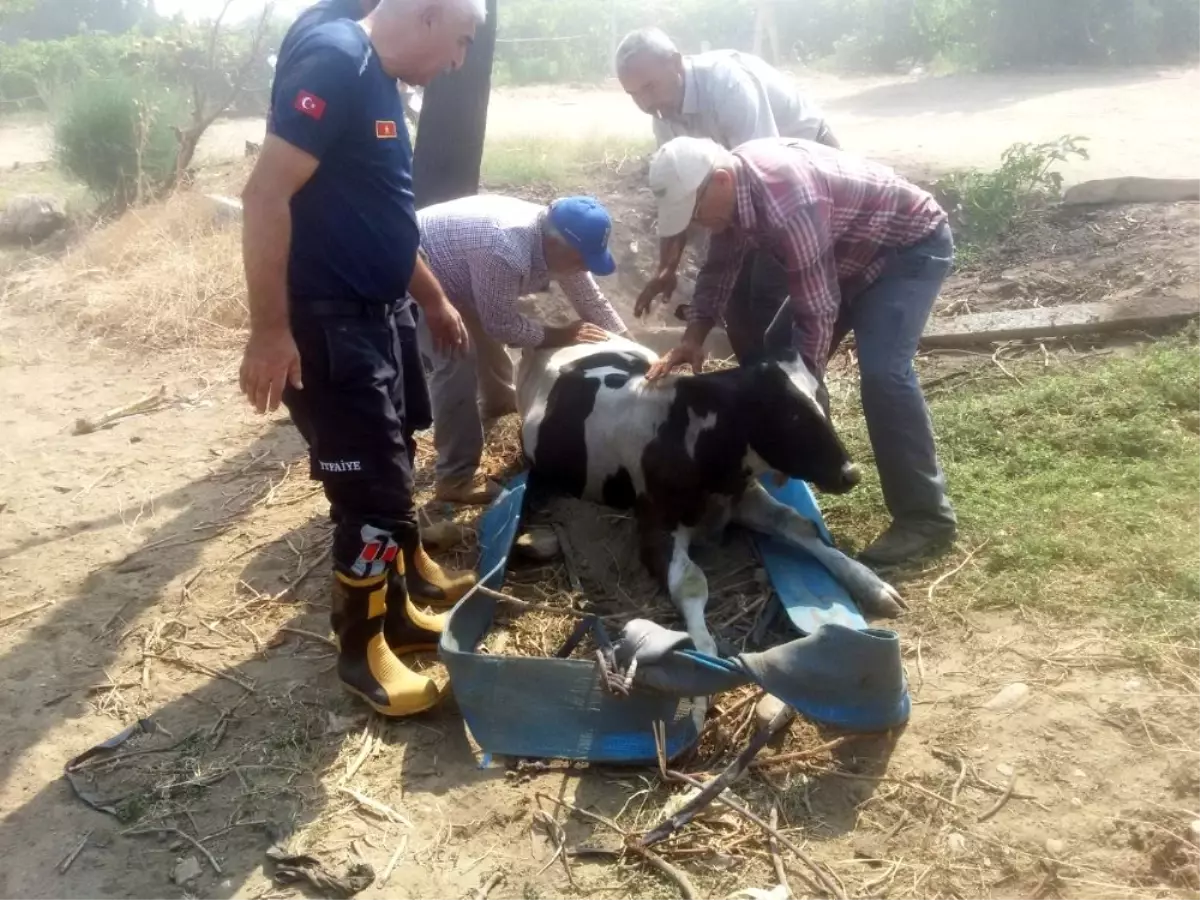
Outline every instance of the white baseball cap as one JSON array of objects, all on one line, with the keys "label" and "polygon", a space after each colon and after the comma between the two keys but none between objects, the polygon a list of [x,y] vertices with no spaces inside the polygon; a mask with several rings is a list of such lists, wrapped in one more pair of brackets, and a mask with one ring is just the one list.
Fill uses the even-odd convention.
[{"label": "white baseball cap", "polygon": [[658,214],[658,233],[660,237],[672,237],[685,231],[691,222],[696,206],[698,190],[711,173],[724,159],[727,154],[721,146],[712,140],[689,137],[678,137],[667,142],[652,156],[649,169],[649,185],[656,199]]}]

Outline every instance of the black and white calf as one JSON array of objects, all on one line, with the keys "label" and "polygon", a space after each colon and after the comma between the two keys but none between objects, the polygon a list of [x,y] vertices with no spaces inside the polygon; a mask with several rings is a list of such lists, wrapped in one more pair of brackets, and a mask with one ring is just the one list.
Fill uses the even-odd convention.
[{"label": "black and white calf", "polygon": [[869,569],[823,542],[811,522],[769,496],[756,479],[765,471],[809,481],[823,491],[841,494],[854,486],[860,477],[816,398],[817,382],[793,350],[725,371],[692,376],[669,375],[653,385],[643,377],[657,357],[649,348],[615,336],[608,342],[523,352],[516,376],[524,453],[531,465],[531,484],[618,508],[634,508],[638,520],[643,562],[664,582],[698,649],[713,654],[717,650],[703,618],[708,594],[707,578],[687,553],[694,534],[732,522],[777,536],[813,554],[843,585],[868,618],[897,617],[903,604],[898,593]]}]

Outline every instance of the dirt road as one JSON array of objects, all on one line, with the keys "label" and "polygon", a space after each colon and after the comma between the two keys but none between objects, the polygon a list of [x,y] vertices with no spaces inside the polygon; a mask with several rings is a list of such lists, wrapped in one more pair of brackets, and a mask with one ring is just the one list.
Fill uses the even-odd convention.
[{"label": "dirt road", "polygon": [[[1135,69],[1016,74],[957,75],[940,78],[841,78],[814,72],[799,72],[796,77],[823,107],[844,145],[903,168],[916,171],[994,165],[1005,148],[1016,141],[1050,141],[1065,133],[1089,136],[1092,159],[1063,168],[1068,181],[1117,176],[1192,177],[1198,173],[1196,147],[1200,145],[1200,117],[1190,113],[1200,92],[1200,69]],[[488,134],[492,139],[546,133],[557,136],[603,134],[639,137],[648,134],[649,123],[615,86],[582,89],[540,87],[497,90],[491,101]],[[46,127],[26,122],[0,127],[0,167],[45,159],[49,154],[49,135]],[[261,140],[262,120],[231,120],[214,125],[200,147],[202,161],[242,155],[244,140]]]}]

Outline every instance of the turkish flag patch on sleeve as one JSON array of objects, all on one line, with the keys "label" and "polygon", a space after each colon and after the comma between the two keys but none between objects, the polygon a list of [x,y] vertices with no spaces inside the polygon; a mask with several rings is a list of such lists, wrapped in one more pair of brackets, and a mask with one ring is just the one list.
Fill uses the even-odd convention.
[{"label": "turkish flag patch on sleeve", "polygon": [[375,126],[376,128],[376,135],[378,139],[393,139],[398,137],[397,125],[395,121],[391,120],[376,120]]},{"label": "turkish flag patch on sleeve", "polygon": [[294,102],[294,108],[306,116],[319,121],[322,117],[327,103],[319,97],[305,90],[301,90],[297,95]]}]

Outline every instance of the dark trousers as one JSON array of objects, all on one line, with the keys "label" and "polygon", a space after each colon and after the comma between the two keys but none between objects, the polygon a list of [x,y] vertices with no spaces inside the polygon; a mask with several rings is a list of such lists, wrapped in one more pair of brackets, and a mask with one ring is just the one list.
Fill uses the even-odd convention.
[{"label": "dark trousers", "polygon": [[954,245],[949,224],[942,224],[932,234],[913,246],[892,251],[881,274],[870,286],[844,304],[830,348],[832,354],[850,330],[854,330],[859,366],[862,406],[886,504],[895,521],[931,528],[949,530],[955,527],[957,517],[947,498],[945,477],[937,457],[931,417],[913,363],[920,339],[943,282],[953,263]]},{"label": "dark trousers", "polygon": [[309,448],[311,477],[322,483],[335,527],[332,553],[334,568],[356,579],[381,574],[395,557],[398,545],[405,546],[418,534],[413,498],[415,453],[414,432],[432,425],[431,404],[416,340],[415,308],[409,299],[393,304],[364,304],[356,301],[308,303],[295,299],[291,304],[291,327],[300,353],[303,389],[286,388],[282,399]]},{"label": "dark trousers", "polygon": [[783,266],[770,252],[763,250],[752,250],[747,253],[725,310],[725,329],[732,349],[740,364],[748,356],[766,349],[785,347],[791,343],[791,317],[786,309],[776,328],[768,330],[789,295],[788,276]]}]

